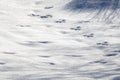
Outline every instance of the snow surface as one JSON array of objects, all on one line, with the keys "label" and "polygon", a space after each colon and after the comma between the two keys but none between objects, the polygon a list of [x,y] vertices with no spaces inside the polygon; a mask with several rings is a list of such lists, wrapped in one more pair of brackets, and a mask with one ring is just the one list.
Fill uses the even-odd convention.
[{"label": "snow surface", "polygon": [[[90,20],[90,17],[94,15],[94,11],[92,15],[88,12],[80,12],[78,15],[78,12],[72,12],[68,10],[64,10],[64,6],[72,0],[0,0],[0,80],[120,80],[120,24],[119,19],[116,19],[112,22],[107,22],[96,20]],[[99,17],[104,17],[102,16],[96,16]]]}]

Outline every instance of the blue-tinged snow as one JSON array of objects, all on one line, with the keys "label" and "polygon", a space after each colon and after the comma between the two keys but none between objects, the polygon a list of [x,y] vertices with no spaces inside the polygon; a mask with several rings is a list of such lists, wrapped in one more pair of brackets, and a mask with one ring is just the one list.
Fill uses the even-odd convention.
[{"label": "blue-tinged snow", "polygon": [[99,9],[107,9],[105,8],[110,9],[115,9],[120,8],[120,5],[119,0],[74,0],[70,1],[67,5],[66,8],[70,8],[72,10],[77,10],[81,9],[86,10],[90,9],[94,10]]},{"label": "blue-tinged snow", "polygon": [[[120,80],[120,23],[119,4],[119,0],[62,0],[0,0],[0,80]],[[65,7],[68,6],[68,8]]]}]

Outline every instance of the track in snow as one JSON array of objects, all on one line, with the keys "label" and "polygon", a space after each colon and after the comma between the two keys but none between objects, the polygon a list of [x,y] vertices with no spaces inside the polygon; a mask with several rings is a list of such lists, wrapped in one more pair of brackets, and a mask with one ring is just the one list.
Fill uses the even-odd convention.
[{"label": "track in snow", "polygon": [[[62,0],[9,0],[0,0],[0,57],[0,80],[120,80],[120,62],[119,64],[120,56],[120,25],[118,17],[119,15],[116,14],[117,18],[115,16],[113,23],[101,22],[103,21],[97,22],[93,19],[89,20],[89,16],[97,14],[91,14],[88,12],[76,12],[65,10],[63,10],[64,6],[71,1],[66,0],[62,1]],[[99,17],[103,17],[101,14]],[[80,0],[74,0],[77,1],[82,1]]]}]

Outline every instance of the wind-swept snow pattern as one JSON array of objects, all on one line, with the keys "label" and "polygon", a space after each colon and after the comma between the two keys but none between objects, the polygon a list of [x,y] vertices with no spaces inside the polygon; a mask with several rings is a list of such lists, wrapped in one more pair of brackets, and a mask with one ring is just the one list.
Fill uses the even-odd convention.
[{"label": "wind-swept snow pattern", "polygon": [[120,6],[120,0],[73,0],[71,1],[66,5],[65,9],[68,9],[74,11],[78,11],[82,12],[80,11],[89,12],[90,14],[94,12],[95,12],[94,16],[92,18],[96,17],[97,16],[101,16],[99,17],[103,19],[101,20],[105,19],[106,20],[110,19],[110,20],[115,18],[112,18],[117,16],[118,19],[118,14],[120,14],[120,10],[119,12]]},{"label": "wind-swept snow pattern", "polygon": [[0,80],[120,80],[120,34],[119,5],[119,0],[0,0]]}]

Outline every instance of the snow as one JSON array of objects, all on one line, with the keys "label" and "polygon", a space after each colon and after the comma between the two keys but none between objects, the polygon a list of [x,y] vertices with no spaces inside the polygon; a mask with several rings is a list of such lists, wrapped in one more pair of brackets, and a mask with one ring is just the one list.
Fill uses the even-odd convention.
[{"label": "snow", "polygon": [[[112,23],[108,23],[103,21],[95,20],[94,19],[90,20],[90,19],[94,14],[94,11],[92,15],[88,12],[75,12],[63,9],[65,5],[71,1],[69,0],[0,0],[0,80],[120,80],[120,66],[119,62],[120,58],[120,31],[120,26],[119,19],[115,19]],[[103,16],[98,16],[101,17]]]}]

